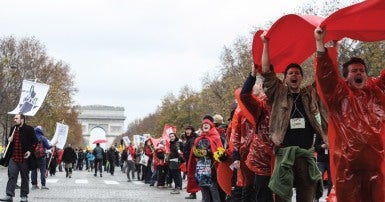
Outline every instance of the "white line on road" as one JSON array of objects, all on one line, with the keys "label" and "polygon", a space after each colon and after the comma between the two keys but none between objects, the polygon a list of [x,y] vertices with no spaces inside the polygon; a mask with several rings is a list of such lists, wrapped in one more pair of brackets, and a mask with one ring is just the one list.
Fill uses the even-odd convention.
[{"label": "white line on road", "polygon": [[46,182],[49,183],[57,183],[59,179],[46,179]]},{"label": "white line on road", "polygon": [[75,183],[80,184],[87,184],[88,182],[88,180],[84,179],[79,179],[75,180]]},{"label": "white line on road", "polygon": [[104,180],[105,185],[106,184],[115,185],[120,184],[116,181],[114,181]]}]

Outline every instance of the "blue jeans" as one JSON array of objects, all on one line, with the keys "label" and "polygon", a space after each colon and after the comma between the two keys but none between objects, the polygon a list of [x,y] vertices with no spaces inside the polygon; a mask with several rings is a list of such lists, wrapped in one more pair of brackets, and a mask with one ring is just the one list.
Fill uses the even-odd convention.
[{"label": "blue jeans", "polygon": [[46,182],[46,176],[45,178],[46,168],[46,159],[44,158],[39,158],[41,159],[37,159],[37,163],[38,167],[37,169],[32,170],[31,173],[31,181],[32,185],[37,185],[37,171],[39,168],[40,171],[41,186],[45,186]]}]

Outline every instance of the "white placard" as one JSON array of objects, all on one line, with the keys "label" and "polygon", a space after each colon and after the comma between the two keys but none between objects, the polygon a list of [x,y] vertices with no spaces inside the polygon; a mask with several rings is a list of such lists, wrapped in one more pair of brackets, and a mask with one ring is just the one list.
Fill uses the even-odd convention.
[{"label": "white placard", "polygon": [[39,109],[43,103],[49,89],[49,85],[44,84],[42,83],[38,83],[26,80],[23,80],[23,82],[20,99],[18,104],[14,110],[10,112],[7,113],[12,114],[17,114],[21,113],[27,116],[34,116]]}]

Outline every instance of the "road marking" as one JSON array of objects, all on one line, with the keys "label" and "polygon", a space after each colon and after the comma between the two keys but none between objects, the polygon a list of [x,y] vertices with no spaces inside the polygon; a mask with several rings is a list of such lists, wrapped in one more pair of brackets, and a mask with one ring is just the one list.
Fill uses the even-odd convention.
[{"label": "road marking", "polygon": [[104,183],[107,184],[111,185],[115,185],[120,184],[116,181],[104,180]]},{"label": "road marking", "polygon": [[79,179],[75,180],[75,183],[80,184],[87,184],[88,182],[88,180],[84,179]]},{"label": "road marking", "polygon": [[132,183],[139,185],[145,184],[141,181],[132,181]]},{"label": "road marking", "polygon": [[57,183],[59,179],[46,179],[47,183]]}]

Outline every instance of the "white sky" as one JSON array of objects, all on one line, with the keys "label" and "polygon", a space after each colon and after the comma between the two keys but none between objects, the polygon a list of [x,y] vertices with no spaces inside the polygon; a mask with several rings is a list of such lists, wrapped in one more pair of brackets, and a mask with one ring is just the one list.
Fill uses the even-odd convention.
[{"label": "white sky", "polygon": [[0,37],[14,35],[17,39],[33,36],[46,46],[48,55],[57,60],[62,60],[71,66],[71,73],[75,75],[76,86],[79,90],[75,98],[76,104],[85,105],[91,105],[96,104],[114,106],[121,106],[125,107],[126,124],[138,118],[142,118],[149,114],[154,112],[161,103],[161,99],[169,92],[178,95],[181,88],[186,85],[196,90],[201,90],[201,80],[205,73],[215,71],[220,64],[220,56],[224,46],[230,46],[240,36],[248,36],[253,27],[261,25],[270,20],[275,20],[282,16],[284,12],[290,12],[304,0],[180,0],[0,0]]}]

